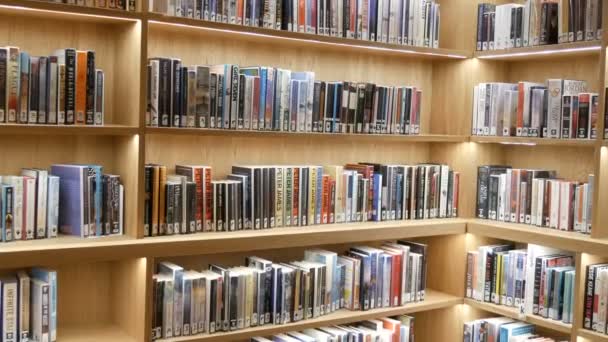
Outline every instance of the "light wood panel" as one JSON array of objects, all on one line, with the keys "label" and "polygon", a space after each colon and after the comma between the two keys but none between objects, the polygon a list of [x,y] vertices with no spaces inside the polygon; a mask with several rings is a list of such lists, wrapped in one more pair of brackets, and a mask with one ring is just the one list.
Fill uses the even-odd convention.
[{"label": "light wood panel", "polygon": [[135,21],[109,19],[105,21],[100,18],[99,22],[88,16],[74,16],[70,17],[45,15],[31,16],[32,12],[6,9],[0,12],[0,40],[4,45],[16,46],[34,56],[48,56],[58,49],[67,48],[75,48],[81,50],[92,50],[96,52],[96,68],[102,69],[105,74],[105,123],[137,126],[139,110],[139,77],[131,77],[139,71],[140,60],[139,43],[141,39],[140,23]]},{"label": "light wood panel", "polygon": [[507,71],[508,75],[503,81],[509,82],[528,81],[543,83],[548,79],[553,78],[558,78],[579,80],[583,80],[587,81],[589,92],[598,92],[600,88],[599,60],[598,55],[592,55],[590,56],[578,56],[574,58],[545,59],[530,61],[518,61],[507,63],[508,69]]},{"label": "light wood panel", "polygon": [[499,50],[477,51],[474,52],[474,57],[482,59],[520,61],[524,60],[529,61],[535,60],[570,59],[578,58],[582,56],[596,56],[599,54],[601,43],[600,41],[586,41],[584,42],[578,42],[562,44],[547,45],[508,49]]},{"label": "light wood panel", "polygon": [[259,139],[244,137],[202,137],[170,136],[160,135],[152,136],[146,135],[146,162],[152,162],[166,165],[169,172],[173,172],[175,165],[184,163],[208,165],[212,167],[214,179],[220,179],[230,173],[231,165],[287,165],[291,164],[298,165],[302,164],[323,165],[343,165],[347,163],[366,162],[414,164],[429,161],[429,148],[427,144],[418,144],[414,145],[395,142],[367,142],[349,141],[338,139],[330,144],[305,136],[271,139]]},{"label": "light wood panel", "polygon": [[460,304],[446,308],[428,311],[423,311],[412,314],[415,318],[414,326],[415,334],[415,340],[419,342],[435,342],[440,341],[445,342],[458,341],[462,341],[462,334],[464,319],[462,311],[464,305]]},{"label": "light wood panel", "polygon": [[491,136],[471,136],[470,139],[472,142],[487,143],[492,143],[508,145],[523,145],[534,146],[538,145],[559,146],[570,146],[594,148],[598,146],[599,144],[597,140],[585,139],[551,139],[527,137],[513,137]]}]

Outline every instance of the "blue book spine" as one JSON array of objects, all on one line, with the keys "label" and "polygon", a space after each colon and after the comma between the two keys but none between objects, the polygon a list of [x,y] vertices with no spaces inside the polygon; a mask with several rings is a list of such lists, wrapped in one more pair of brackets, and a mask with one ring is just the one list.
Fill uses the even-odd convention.
[{"label": "blue book spine", "polygon": [[372,297],[371,286],[371,272],[372,268],[371,261],[372,257],[365,255],[362,258],[362,263],[363,281],[360,285],[361,296],[363,305],[363,310],[367,310],[371,308],[371,301]]},{"label": "blue book spine", "polygon": [[323,169],[322,167],[318,167],[316,172],[317,176],[317,183],[316,181],[317,189],[317,193],[315,207],[315,224],[321,224],[321,220],[323,191]]},{"label": "blue book spine", "polygon": [[262,66],[260,74],[260,89],[259,112],[259,129],[261,130],[265,129],[264,122],[265,117],[266,101],[267,84],[268,72],[267,68],[263,67]]},{"label": "blue book spine", "polygon": [[397,176],[396,189],[396,219],[403,219],[402,215],[403,197],[403,174],[398,172]]},{"label": "blue book spine", "polygon": [[83,189],[84,185],[83,172],[83,167],[74,165],[53,165],[50,172],[60,178],[59,200],[60,204],[59,209],[59,225],[61,233],[83,237],[83,223],[84,219],[83,202]]},{"label": "blue book spine", "polygon": [[377,296],[377,288],[378,280],[377,282],[378,274],[378,254],[374,252],[370,256],[371,261],[370,268],[370,293],[371,299],[370,304],[370,308],[377,308],[379,303],[376,302]]},{"label": "blue book spine", "polygon": [[49,303],[50,309],[50,315],[49,330],[50,342],[54,342],[57,341],[57,275],[56,271],[46,269],[36,268],[31,268],[31,276],[42,281],[47,283],[49,285],[50,299]]},{"label": "blue book spine", "polygon": [[382,175],[376,172],[373,176],[373,197],[372,220],[375,221],[381,221],[381,195],[382,179]]},{"label": "blue book spine", "polygon": [[379,254],[378,257],[377,272],[376,277],[376,308],[380,308],[383,307],[383,300],[384,272],[386,271],[384,268],[384,259],[383,255]]},{"label": "blue book spine", "polygon": [[369,22],[368,28],[369,34],[369,40],[374,41],[376,40],[375,33],[376,35],[377,19],[377,0],[369,0],[369,6],[368,10]]}]

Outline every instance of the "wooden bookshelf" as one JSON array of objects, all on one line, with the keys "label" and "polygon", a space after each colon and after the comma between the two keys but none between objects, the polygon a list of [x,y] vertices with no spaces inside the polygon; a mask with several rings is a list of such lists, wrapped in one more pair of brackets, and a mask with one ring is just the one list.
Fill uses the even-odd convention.
[{"label": "wooden bookshelf", "polygon": [[[181,338],[169,341],[237,341],[248,337],[406,313],[416,315],[416,339],[423,342],[461,340],[463,321],[497,314],[521,319],[549,330],[571,336],[571,340],[608,341],[608,337],[582,329],[581,313],[584,267],[592,262],[608,260],[608,210],[608,143],[602,139],[578,140],[470,136],[473,85],[482,82],[544,81],[549,78],[587,79],[589,90],[601,93],[598,132],[604,132],[603,115],[607,40],[495,51],[475,51],[477,0],[440,0],[442,13],[440,49],[434,49],[339,38],[170,17],[148,12],[148,1],[138,1],[137,12],[93,8],[34,0],[0,0],[0,35],[4,45],[17,46],[33,55],[47,55],[59,48],[95,49],[98,65],[106,74],[105,126],[0,125],[0,174],[17,173],[21,167],[47,167],[54,163],[96,163],[104,166],[104,171],[121,175],[126,195],[124,236],[85,239],[63,236],[56,239],[7,243],[0,247],[0,272],[38,265],[57,268],[60,279],[59,337],[61,341],[150,341],[152,280],[157,262],[170,259],[197,268],[211,261],[238,265],[244,256],[254,253],[285,261],[298,256],[307,247],[320,246],[342,251],[355,244],[407,239],[428,243],[430,252],[427,300],[402,307],[364,311],[340,311],[317,319],[282,325],[272,325],[232,332]],[[170,168],[181,162],[212,165],[215,179],[225,176],[233,164],[342,164],[362,161],[392,164],[410,164],[428,162],[448,164],[460,174],[459,218],[430,220],[341,224],[249,231],[211,233],[143,238],[144,163],[159,162]],[[392,85],[412,84],[423,89],[421,135],[331,134],[242,131],[145,127],[147,83],[146,59],[157,56],[180,57],[185,65],[232,63],[243,65],[266,65],[295,70],[312,70],[318,80],[344,80]],[[571,326],[533,316],[520,317],[515,309],[464,299],[466,253],[472,246],[471,239],[477,244],[502,240],[545,245],[574,252],[577,262],[575,321]],[[589,173],[596,176],[592,235],[586,235],[524,225],[475,219],[477,166],[486,164],[506,164],[514,167],[555,169],[560,177],[584,181]],[[608,22],[608,6],[604,6],[604,22]]]}]

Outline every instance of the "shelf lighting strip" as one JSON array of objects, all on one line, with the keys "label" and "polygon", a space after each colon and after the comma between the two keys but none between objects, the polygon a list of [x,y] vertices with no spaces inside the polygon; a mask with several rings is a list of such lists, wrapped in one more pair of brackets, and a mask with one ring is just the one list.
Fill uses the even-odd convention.
[{"label": "shelf lighting strip", "polygon": [[589,46],[572,48],[562,49],[557,49],[537,51],[520,52],[512,53],[507,53],[477,56],[477,58],[482,59],[507,58],[514,57],[518,57],[540,55],[547,55],[567,53],[574,53],[588,51],[593,51],[600,50],[602,46],[598,45],[596,46]]},{"label": "shelf lighting strip", "polygon": [[0,9],[4,9],[25,11],[41,13],[49,13],[65,15],[77,17],[81,17],[98,18],[108,20],[127,21],[134,22],[139,20],[139,19],[123,17],[115,16],[111,16],[92,14],[82,13],[78,13],[67,11],[52,10],[35,8],[22,6],[8,5],[0,5]]},{"label": "shelf lighting strip", "polygon": [[166,25],[180,27],[185,27],[189,28],[209,31],[220,32],[250,36],[292,41],[297,42],[331,46],[338,46],[371,50],[376,51],[383,51],[406,54],[445,57],[459,59],[465,59],[469,57],[463,55],[413,51],[415,50],[396,49],[381,47],[359,45],[344,43],[325,42],[320,40],[277,36],[269,34],[239,31],[235,30],[214,28],[196,26],[184,24],[163,22],[163,21],[150,20],[149,22],[153,24]]}]

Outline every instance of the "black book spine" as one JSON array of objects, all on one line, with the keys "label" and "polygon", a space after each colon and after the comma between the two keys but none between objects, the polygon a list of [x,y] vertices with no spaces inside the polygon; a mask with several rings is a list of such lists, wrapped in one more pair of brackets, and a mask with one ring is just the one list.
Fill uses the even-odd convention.
[{"label": "black book spine", "polygon": [[268,170],[268,179],[269,181],[267,189],[268,191],[268,206],[269,228],[275,228],[276,198],[276,168],[270,167]]},{"label": "black book spine", "polygon": [[238,296],[239,288],[239,276],[228,277],[230,281],[226,289],[229,289],[229,294],[230,298],[229,309],[228,315],[230,324],[230,330],[232,331],[237,329],[238,313],[238,304],[239,300]]},{"label": "black book spine", "polygon": [[187,185],[187,198],[188,210],[187,208],[188,218],[189,232],[192,233],[196,232],[196,214],[197,208],[198,202],[197,204],[196,187],[196,183],[190,181]]},{"label": "black book spine", "polygon": [[167,235],[171,235],[174,234],[175,208],[175,184],[166,184],[166,215],[167,231]]},{"label": "black book spine", "polygon": [[179,103],[179,127],[187,127],[188,98],[189,85],[188,78],[188,71],[187,67],[181,67],[180,74],[181,82],[180,86]]},{"label": "black book spine", "polygon": [[151,220],[152,214],[152,172],[153,166],[145,166],[144,179],[145,194],[144,199],[145,197],[144,214],[144,236],[151,236],[150,231]]},{"label": "black book spine", "polygon": [[224,126],[223,115],[229,115],[229,113],[224,113],[225,109],[224,108],[224,75],[218,73],[216,102],[217,106],[216,113],[216,128],[222,128],[226,129],[229,127]]},{"label": "black book spine", "polygon": [[357,97],[358,95],[357,103],[355,111],[355,117],[354,121],[355,125],[355,133],[364,133],[364,118],[365,106],[366,90],[365,85],[360,84],[357,88]]},{"label": "black book spine", "polygon": [[234,207],[235,207],[233,190],[234,188],[234,183],[225,183],[225,192],[224,196],[225,204],[225,231],[235,231],[235,224]]},{"label": "black book spine", "polygon": [[498,269],[497,265],[499,261],[498,255],[494,253],[493,252],[492,265],[491,284],[490,288],[489,299],[490,303],[495,301],[495,295],[498,278]]},{"label": "black book spine", "polygon": [[340,89],[341,100],[339,103],[339,109],[340,107],[339,116],[339,122],[338,126],[339,128],[338,132],[342,133],[346,133],[347,128],[348,114],[349,92],[349,82],[342,82]]},{"label": "black book spine", "polygon": [[490,173],[490,169],[487,165],[478,167],[477,188],[476,216],[479,218],[488,218],[488,186]]},{"label": "black book spine", "polygon": [[172,127],[180,127],[181,102],[182,83],[181,70],[182,72],[181,63],[179,60],[176,59],[171,61],[171,72],[170,101],[170,118]]},{"label": "black book spine", "polygon": [[[608,139],[608,106],[604,106],[604,139]],[[608,98],[608,87],[606,88],[605,89],[605,98]]]},{"label": "black book spine", "polygon": [[350,29],[350,0],[343,0],[343,23],[339,23],[344,27],[342,31],[343,33],[342,37],[346,38],[348,37],[347,33]]},{"label": "black book spine", "polygon": [[[65,120],[65,124],[74,124],[75,120],[74,114],[75,112],[75,105],[76,71],[76,51],[73,49],[66,49],[65,52],[66,77],[65,78],[65,98],[66,106],[65,111],[66,115]],[[31,78],[32,76],[30,74],[30,82],[32,82]],[[32,97],[32,93],[30,91],[30,98]]]},{"label": "black book spine", "polygon": [[321,103],[321,82],[315,80],[314,85],[313,101],[312,124],[312,131],[315,132],[319,132],[320,105]]},{"label": "black book spine", "polygon": [[210,283],[210,289],[207,290],[210,291],[210,300],[209,307],[210,307],[208,320],[209,322],[209,333],[213,333],[217,330],[220,330],[218,324],[217,310],[216,309],[218,305],[218,280],[210,280],[209,285]]},{"label": "black book spine", "polygon": [[333,132],[333,115],[334,109],[335,99],[334,95],[336,90],[336,84],[332,83],[327,83],[327,96],[325,113],[324,128],[324,132],[329,133]]},{"label": "black book spine", "polygon": [[6,84],[7,86],[7,49],[3,48],[0,51],[0,123],[4,123],[7,121],[6,118],[7,89]]},{"label": "black book spine", "polygon": [[95,52],[91,51],[87,51],[87,62],[86,85],[86,107],[85,122],[87,125],[91,125],[95,124],[94,120],[95,106],[95,71],[96,73],[95,64]]},{"label": "black book spine", "polygon": [[209,117],[208,128],[215,128],[217,104],[216,103],[217,99],[216,94],[217,96],[217,83],[218,75],[214,73],[210,74],[209,92],[210,104],[209,113]]},{"label": "black book spine", "polygon": [[417,180],[416,203],[417,215],[417,219],[424,219],[424,195],[425,189],[426,171],[426,167],[422,166],[418,167],[416,182]]},{"label": "black book spine", "polygon": [[183,225],[183,198],[185,189],[183,188],[181,183],[175,185],[174,198],[174,233],[185,233],[186,229]]},{"label": "black book spine", "polygon": [[505,48],[509,48],[516,47],[517,31],[517,12],[518,8],[514,7],[512,8],[511,9],[511,14],[510,19],[511,17],[510,30],[510,44],[509,46],[505,46]]},{"label": "black book spine", "polygon": [[370,133],[370,126],[372,118],[372,114],[374,106],[375,84],[367,83],[365,87],[365,100],[363,118],[363,133]]},{"label": "black book spine", "polygon": [[42,124],[46,124],[47,120],[48,100],[47,78],[51,76],[47,72],[49,62],[48,57],[39,57],[39,76],[38,80],[39,84],[38,89],[38,102],[39,100],[37,123]]},{"label": "black book spine", "polygon": [[590,98],[589,94],[580,94],[579,98],[577,133],[577,138],[588,138],[589,133],[588,130],[589,116],[590,102],[589,104]]},{"label": "black book spine", "polygon": [[[561,121],[562,129],[562,135],[561,133],[562,138],[570,138],[570,120],[571,112],[573,104],[574,97],[566,95],[562,97],[562,123]],[[608,124],[608,111],[607,109],[605,119]],[[605,135],[608,134],[608,130],[605,129]],[[606,90],[608,96],[608,87]]]},{"label": "black book spine", "polygon": [[542,272],[542,266],[545,260],[541,257],[537,257],[535,261],[534,276],[534,280],[533,303],[533,314],[539,314],[539,303],[540,287]]},{"label": "black book spine", "polygon": [[517,18],[516,19],[516,39],[515,43],[516,47],[522,47],[523,45],[523,12],[524,8],[522,7],[518,7],[516,13]]},{"label": "black book spine", "polygon": [[238,112],[237,128],[239,129],[243,129],[244,127],[244,123],[245,115],[244,111],[245,95],[245,75],[242,74],[239,76],[240,80],[239,84],[241,85],[239,88]]},{"label": "black book spine", "polygon": [[[558,44],[558,38],[559,34],[558,19],[559,14],[558,11],[558,3],[548,3],[547,16],[547,44]],[[600,2],[602,1],[597,1]]]},{"label": "black book spine", "polygon": [[588,265],[586,268],[585,289],[585,293],[584,314],[583,319],[584,317],[583,327],[586,329],[592,329],[593,308],[594,300],[595,276],[595,271],[597,266],[593,265]]},{"label": "black book spine", "polygon": [[491,176],[489,177],[488,196],[488,218],[493,220],[497,220],[497,207],[498,185],[498,177]]},{"label": "black book spine", "polygon": [[263,228],[263,204],[264,200],[263,187],[263,177],[262,173],[263,173],[261,168],[254,168],[254,191],[255,201],[254,203],[255,207],[254,209],[255,229],[259,229]]},{"label": "black book spine", "polygon": [[494,270],[493,270],[495,254],[492,252],[488,252],[486,256],[485,274],[484,291],[484,297],[483,297],[485,302],[490,302],[492,282],[493,278],[493,274]]},{"label": "black book spine", "polygon": [[549,18],[549,8],[548,3],[543,3],[541,9],[540,37],[539,42],[540,45],[544,45],[548,44],[548,32],[549,24],[548,26]]},{"label": "black book spine", "polygon": [[171,61],[167,59],[158,59],[159,64],[158,87],[158,104],[159,126],[164,127],[170,127],[169,113],[168,109],[170,101],[171,93]]}]

